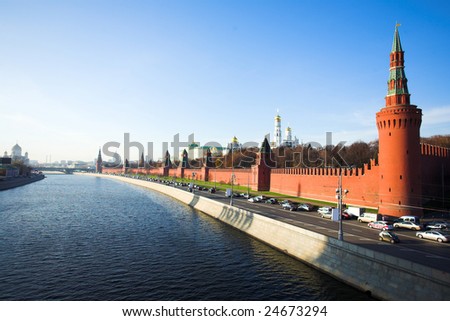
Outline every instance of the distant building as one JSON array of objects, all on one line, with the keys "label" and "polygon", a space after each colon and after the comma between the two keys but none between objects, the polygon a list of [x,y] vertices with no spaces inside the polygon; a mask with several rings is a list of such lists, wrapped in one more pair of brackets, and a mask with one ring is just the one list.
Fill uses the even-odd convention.
[{"label": "distant building", "polygon": [[292,129],[288,126],[285,131],[286,138],[282,139],[281,121],[281,117],[278,113],[275,117],[274,142],[273,140],[270,144],[272,148],[283,147],[288,147],[293,148],[299,145],[299,141],[297,137],[292,138]]},{"label": "distant building", "polygon": [[236,136],[234,136],[231,141],[232,142],[228,143],[226,150],[226,153],[229,153],[232,149],[233,151],[237,150],[241,150],[242,148],[242,144],[240,144]]},{"label": "distant building", "polygon": [[12,147],[11,151],[11,155],[8,155],[6,151],[5,150],[3,158],[11,158],[12,162],[23,162],[24,165],[29,165],[29,159],[28,152],[26,152],[23,156],[22,153],[22,148],[17,144],[16,144]]},{"label": "distant building", "polygon": [[193,143],[188,146],[188,154],[190,159],[202,159],[206,156],[208,149],[209,149],[212,155],[212,156],[217,157],[222,156],[224,152],[225,148],[221,146],[202,146],[201,147],[199,143]]}]

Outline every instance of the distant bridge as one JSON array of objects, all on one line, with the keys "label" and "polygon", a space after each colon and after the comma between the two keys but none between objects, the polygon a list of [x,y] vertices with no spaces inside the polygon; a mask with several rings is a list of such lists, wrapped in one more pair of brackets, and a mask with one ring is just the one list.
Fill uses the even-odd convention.
[{"label": "distant bridge", "polygon": [[57,167],[48,167],[41,166],[37,167],[33,167],[34,170],[44,172],[59,172],[67,174],[72,174],[75,172],[95,172],[95,169],[87,169],[77,168]]}]

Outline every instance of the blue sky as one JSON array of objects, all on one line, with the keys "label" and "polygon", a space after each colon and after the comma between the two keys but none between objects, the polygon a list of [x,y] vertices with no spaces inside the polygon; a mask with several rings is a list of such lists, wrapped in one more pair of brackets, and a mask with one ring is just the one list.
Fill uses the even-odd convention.
[{"label": "blue sky", "polygon": [[51,155],[52,160],[91,160],[96,157],[99,147],[113,140],[124,146],[124,133],[129,133],[132,141],[154,143],[154,159],[162,156],[162,142],[171,142],[177,133],[183,142],[191,134],[202,144],[213,141],[225,146],[235,135],[242,143],[252,141],[261,142],[266,134],[273,134],[273,118],[279,108],[283,130],[289,125],[300,141],[325,143],[326,132],[333,132],[333,143],[376,140],[375,113],[384,106],[389,70],[389,56],[396,21],[401,24],[399,31],[405,55],[405,68],[412,103],[423,109],[422,136],[450,133],[450,4],[446,1],[318,1],[308,0],[170,1],[8,1],[0,0],[0,108],[2,116],[1,149],[9,152],[16,142],[36,160],[44,161]]}]

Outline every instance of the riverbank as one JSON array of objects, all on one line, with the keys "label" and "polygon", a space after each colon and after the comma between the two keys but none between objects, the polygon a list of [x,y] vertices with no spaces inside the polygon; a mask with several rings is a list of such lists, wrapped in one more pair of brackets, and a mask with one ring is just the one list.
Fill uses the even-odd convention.
[{"label": "riverbank", "polygon": [[29,184],[34,182],[39,181],[45,178],[45,175],[41,174],[37,175],[36,175],[28,177],[20,177],[10,178],[3,180],[0,181],[0,191],[9,189]]},{"label": "riverbank", "polygon": [[327,274],[364,292],[370,293],[373,297],[388,300],[450,300],[450,278],[448,273],[362,247],[295,226],[242,209],[227,205],[207,198],[165,185],[147,181],[118,176],[95,174],[86,174],[117,180],[151,189],[166,194],[246,233],[259,240]]}]

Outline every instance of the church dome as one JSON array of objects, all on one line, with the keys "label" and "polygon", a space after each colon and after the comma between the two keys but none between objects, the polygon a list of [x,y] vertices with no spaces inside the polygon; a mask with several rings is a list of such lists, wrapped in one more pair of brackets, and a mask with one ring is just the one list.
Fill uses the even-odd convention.
[{"label": "church dome", "polygon": [[235,135],[232,139],[232,143],[238,143],[238,140]]},{"label": "church dome", "polygon": [[12,147],[12,156],[21,156],[22,152],[22,148],[17,144]]}]

